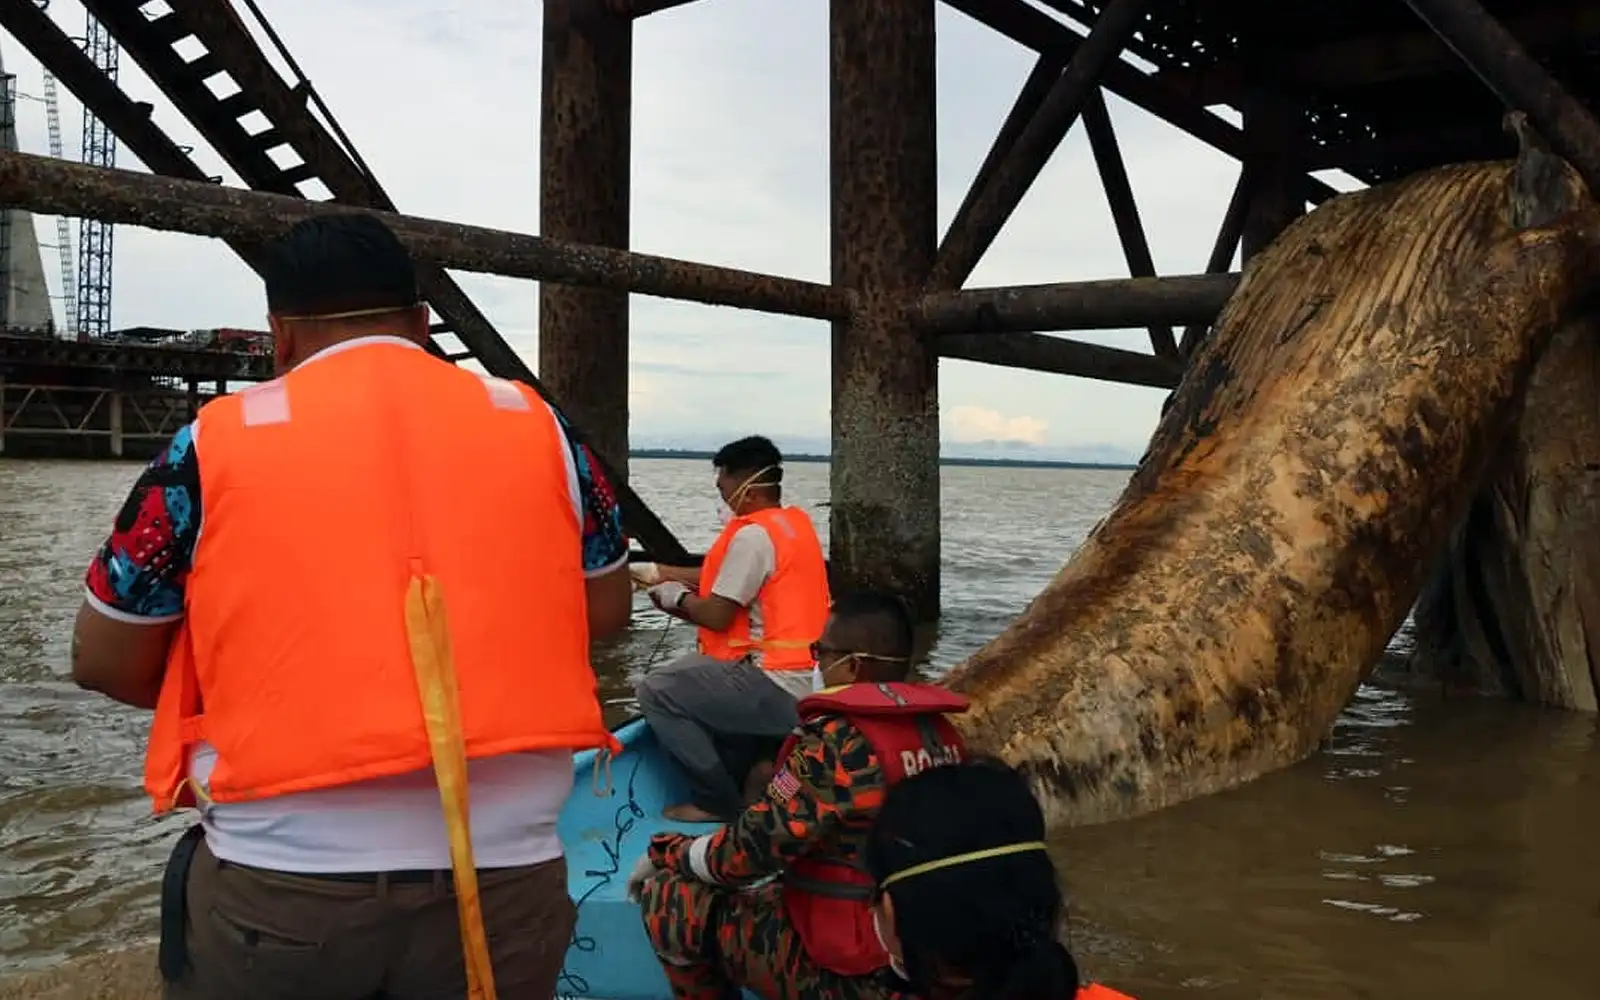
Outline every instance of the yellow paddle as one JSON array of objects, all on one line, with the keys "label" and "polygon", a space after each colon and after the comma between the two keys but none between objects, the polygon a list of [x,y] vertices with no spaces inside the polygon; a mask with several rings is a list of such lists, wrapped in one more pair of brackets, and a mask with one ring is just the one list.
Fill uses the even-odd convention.
[{"label": "yellow paddle", "polygon": [[442,591],[437,581],[430,576],[412,576],[405,599],[405,620],[432,758],[446,823],[464,955],[469,1000],[497,1000],[493,972],[485,931],[470,832],[467,766],[458,690]]}]

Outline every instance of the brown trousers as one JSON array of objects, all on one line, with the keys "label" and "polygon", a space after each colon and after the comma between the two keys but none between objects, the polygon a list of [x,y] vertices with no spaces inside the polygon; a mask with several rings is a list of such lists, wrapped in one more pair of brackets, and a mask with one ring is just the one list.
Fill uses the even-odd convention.
[{"label": "brown trousers", "polygon": [[[195,856],[187,887],[188,921],[186,932],[189,967],[182,979],[167,986],[166,1000],[460,1000],[467,992],[456,899],[447,873],[420,880],[378,874],[369,881],[293,875],[242,867],[219,861],[202,842]],[[567,892],[565,860],[559,859],[533,866],[479,871],[483,915],[499,997],[503,1000],[551,1000],[574,926],[575,910]]]}]

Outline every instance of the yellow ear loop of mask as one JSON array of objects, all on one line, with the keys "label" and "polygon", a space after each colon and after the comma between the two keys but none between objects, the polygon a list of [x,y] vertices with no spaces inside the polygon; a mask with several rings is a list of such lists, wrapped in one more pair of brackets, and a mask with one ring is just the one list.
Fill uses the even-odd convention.
[{"label": "yellow ear loop of mask", "polygon": [[405,600],[405,621],[434,769],[445,818],[464,954],[469,1000],[496,1000],[496,990],[484,925],[469,824],[467,759],[460,711],[459,694],[442,591],[434,577],[413,573]]},{"label": "yellow ear loop of mask", "polygon": [[[728,502],[729,509],[737,512],[738,505],[742,502],[746,493],[755,485],[757,480],[769,472],[777,470],[781,467],[775,465],[762,468],[745,479],[733,492]],[[763,485],[777,485],[775,484],[759,484]]]},{"label": "yellow ear loop of mask", "polygon": [[915,876],[942,869],[998,857],[1033,851],[1045,851],[1048,845],[1041,841],[1011,844],[952,856],[916,865],[890,875],[880,883],[880,889]]},{"label": "yellow ear loop of mask", "polygon": [[[864,653],[843,653],[829,667],[835,666],[839,663],[849,659],[864,660],[887,663],[906,663],[908,658],[904,657],[895,657]],[[847,684],[826,687],[814,693],[833,693],[851,686]],[[800,645],[797,643],[773,643],[772,646],[791,645]],[[820,671],[820,662],[817,667]]]}]

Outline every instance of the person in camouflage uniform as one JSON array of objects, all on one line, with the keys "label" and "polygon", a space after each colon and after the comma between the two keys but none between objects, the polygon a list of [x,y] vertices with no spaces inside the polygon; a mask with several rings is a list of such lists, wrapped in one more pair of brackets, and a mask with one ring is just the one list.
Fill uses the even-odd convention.
[{"label": "person in camouflage uniform", "polygon": [[[761,796],[732,822],[701,838],[675,833],[656,834],[633,880],[647,931],[677,1000],[725,1000],[743,987],[769,1000],[899,1000],[899,984],[885,972],[846,977],[814,963],[784,910],[780,873],[794,860],[818,852],[849,861],[858,859],[888,786],[866,735],[845,718],[830,714],[801,723],[793,746]],[[815,652],[825,682],[902,682],[909,671],[913,638],[909,619],[896,602],[872,594],[836,602]]]}]

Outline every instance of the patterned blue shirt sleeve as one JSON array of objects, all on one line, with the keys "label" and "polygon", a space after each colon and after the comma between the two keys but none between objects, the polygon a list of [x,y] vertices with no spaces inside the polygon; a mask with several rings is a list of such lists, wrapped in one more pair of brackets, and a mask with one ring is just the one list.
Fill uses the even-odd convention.
[{"label": "patterned blue shirt sleeve", "polygon": [[113,529],[90,565],[85,580],[87,595],[104,611],[118,617],[155,622],[177,619],[183,615],[186,585],[200,529],[201,513],[200,484],[192,423],[179,430],[162,453],[154,458],[138,478],[117,516]]},{"label": "patterned blue shirt sleeve", "polygon": [[576,440],[566,418],[558,413],[558,420],[572,454],[577,476],[582,508],[583,568],[587,575],[596,576],[612,569],[627,560],[629,543],[624,530],[620,504],[612,486],[590,449]]}]

